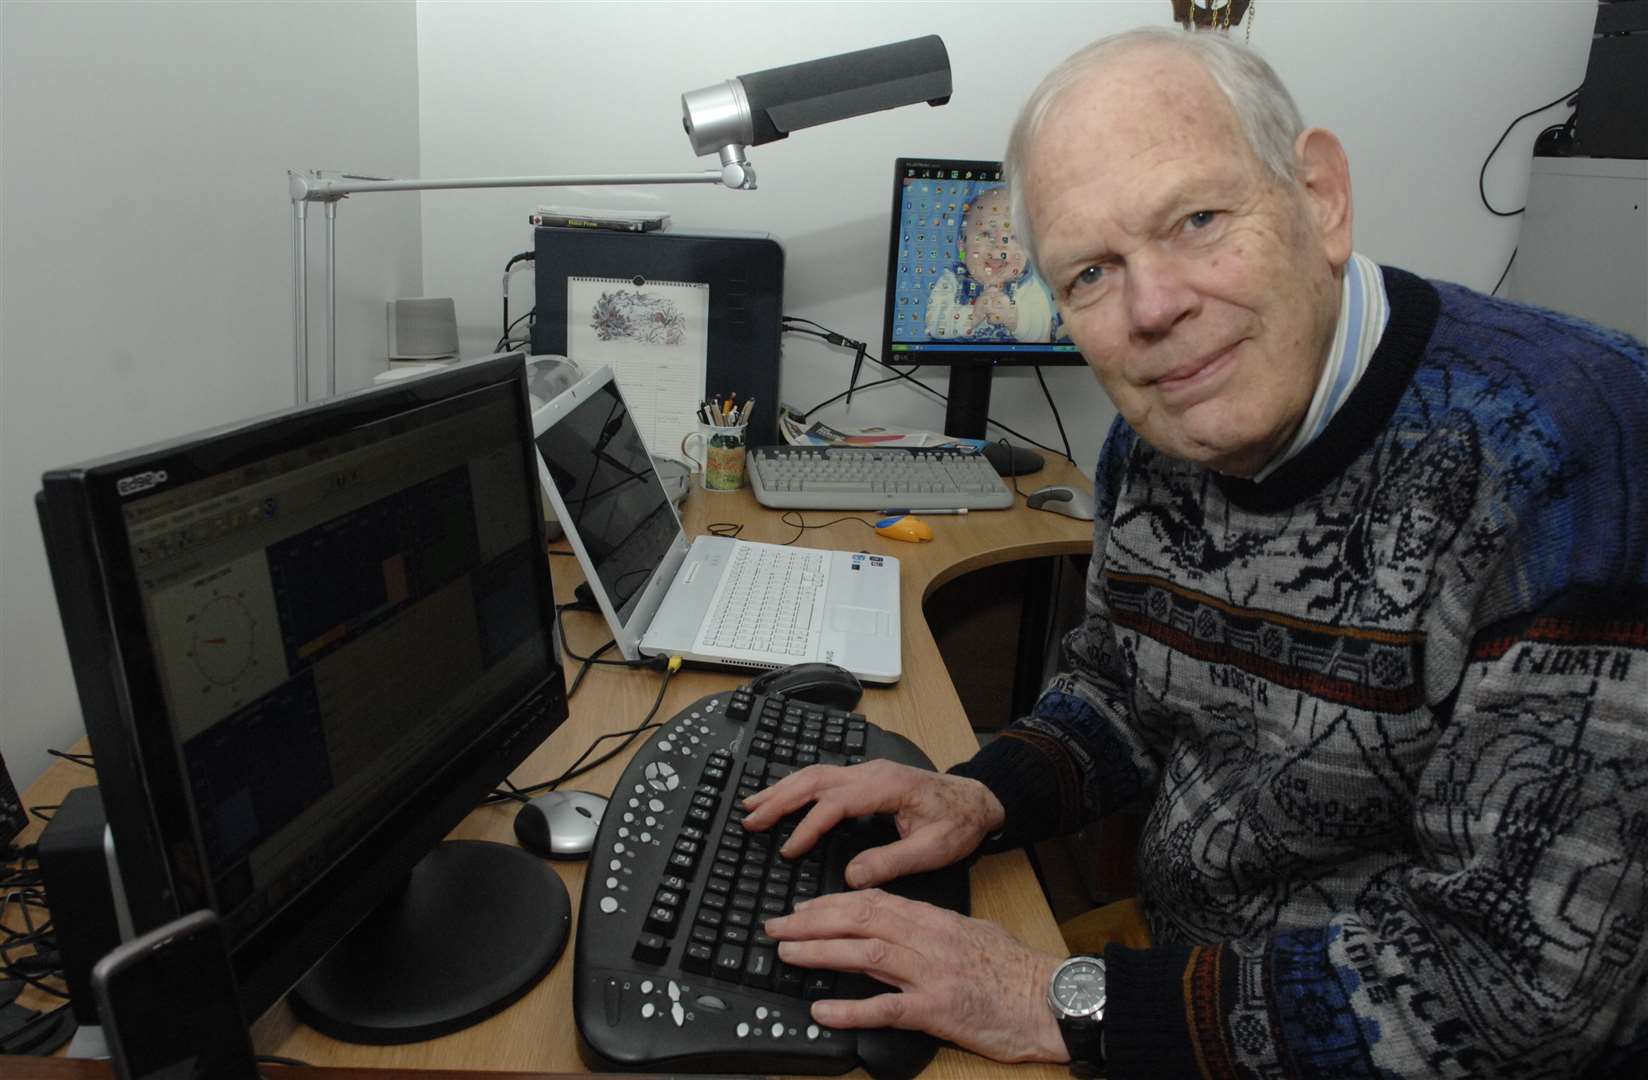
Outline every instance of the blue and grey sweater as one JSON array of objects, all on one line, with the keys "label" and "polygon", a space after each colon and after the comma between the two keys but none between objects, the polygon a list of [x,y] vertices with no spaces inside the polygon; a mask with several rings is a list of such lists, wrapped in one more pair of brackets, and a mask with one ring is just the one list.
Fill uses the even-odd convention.
[{"label": "blue and grey sweater", "polygon": [[1029,716],[956,771],[985,781],[1007,807],[1009,843],[1067,832],[1120,809],[1148,809],[1139,852],[1140,897],[1156,945],[1146,950],[1110,949],[1106,1030],[1111,1076],[1556,1077],[1648,1076],[1648,352],[1640,342],[1578,321],[1385,269],[1392,318],[1366,375],[1320,438],[1260,484],[1230,479],[1157,453],[1118,419],[1100,455],[1086,620],[1064,642],[1064,665]]}]

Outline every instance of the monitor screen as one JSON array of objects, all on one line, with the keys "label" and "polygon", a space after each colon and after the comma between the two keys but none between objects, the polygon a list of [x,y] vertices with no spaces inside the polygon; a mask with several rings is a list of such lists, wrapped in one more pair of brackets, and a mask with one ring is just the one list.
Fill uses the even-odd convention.
[{"label": "monitor screen", "polygon": [[140,452],[46,474],[39,503],[50,559],[126,896],[139,931],[199,907],[216,909],[228,933],[250,1016],[268,1006],[356,923],[565,716],[522,359],[514,353]]},{"label": "monitor screen", "polygon": [[643,439],[615,381],[607,381],[542,429],[536,440],[547,472],[569,514],[571,523],[621,624],[628,625],[649,583],[661,568],[682,531],[671,501],[659,480]]},{"label": "monitor screen", "polygon": [[895,162],[884,330],[884,355],[889,362],[917,364],[1011,363],[1082,363],[1079,352],[1069,340],[1051,292],[1030,266],[1025,249],[1014,239],[1009,198],[999,161],[900,158]]}]

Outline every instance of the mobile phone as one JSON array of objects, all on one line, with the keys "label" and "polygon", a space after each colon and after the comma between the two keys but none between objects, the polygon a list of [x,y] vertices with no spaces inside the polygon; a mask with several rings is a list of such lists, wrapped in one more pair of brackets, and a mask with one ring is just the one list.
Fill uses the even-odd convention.
[{"label": "mobile phone", "polygon": [[91,982],[117,1078],[126,1080],[259,1080],[253,1050],[240,1004],[224,930],[214,912],[202,910],[184,916],[115,947],[93,967]]}]

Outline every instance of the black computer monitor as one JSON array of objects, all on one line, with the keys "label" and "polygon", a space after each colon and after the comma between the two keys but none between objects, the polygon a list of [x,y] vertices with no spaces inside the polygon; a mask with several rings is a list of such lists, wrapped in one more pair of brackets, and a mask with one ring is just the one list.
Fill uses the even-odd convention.
[{"label": "black computer monitor", "polygon": [[[882,354],[888,363],[902,365],[946,365],[951,367],[944,432],[956,437],[985,438],[993,370],[1001,365],[1083,364],[1083,358],[1066,333],[1052,293],[1031,268],[1022,245],[1015,242],[1001,161],[898,157],[894,171]],[[1026,458],[1010,470],[1017,474],[1039,466],[1039,456],[1026,450]],[[999,471],[1010,471],[1000,448],[990,451]]]},{"label": "black computer monitor", "polygon": [[200,907],[215,908],[224,922],[247,1015],[257,1016],[301,980],[292,1005],[320,1031],[357,1042],[407,1042],[455,1030],[501,1009],[550,970],[569,932],[567,892],[552,867],[512,845],[441,840],[566,717],[523,360],[520,353],[494,357],[171,443],[47,473],[36,502],[115,851],[119,886],[138,932]]}]

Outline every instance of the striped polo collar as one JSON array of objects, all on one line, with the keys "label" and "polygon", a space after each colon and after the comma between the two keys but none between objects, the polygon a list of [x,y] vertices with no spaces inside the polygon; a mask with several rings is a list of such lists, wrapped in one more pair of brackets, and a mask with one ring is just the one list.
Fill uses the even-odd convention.
[{"label": "striped polo collar", "polygon": [[1389,320],[1390,308],[1382,273],[1375,262],[1354,251],[1347,263],[1342,285],[1341,304],[1334,337],[1311,402],[1298,432],[1288,447],[1252,478],[1254,482],[1262,481],[1316,439],[1327,427],[1365,372]]}]

